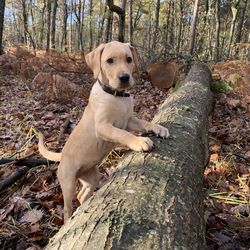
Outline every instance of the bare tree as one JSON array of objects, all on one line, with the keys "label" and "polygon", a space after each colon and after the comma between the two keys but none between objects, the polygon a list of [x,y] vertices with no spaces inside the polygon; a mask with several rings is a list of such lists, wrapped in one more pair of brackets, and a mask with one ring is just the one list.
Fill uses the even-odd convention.
[{"label": "bare tree", "polygon": [[50,48],[50,39],[51,23],[51,0],[47,0],[47,37],[46,50],[48,51]]},{"label": "bare tree", "polygon": [[129,12],[129,16],[128,31],[128,35],[129,39],[128,39],[131,44],[133,44],[133,1],[131,0],[129,0],[129,6],[128,4]]},{"label": "bare tree", "polygon": [[189,53],[191,57],[193,55],[194,45],[195,43],[196,29],[198,17],[198,10],[199,4],[199,0],[195,0],[193,11],[193,16],[192,16],[193,18],[191,26],[191,34],[189,48]]},{"label": "bare tree", "polygon": [[89,49],[90,51],[93,47],[93,27],[92,23],[93,11],[93,4],[92,0],[90,0],[89,3],[89,14],[90,18],[89,27],[89,35],[90,39],[89,44]]},{"label": "bare tree", "polygon": [[41,48],[43,48],[44,37],[44,33],[45,19],[46,4],[46,0],[43,0],[43,7],[41,13],[41,28],[39,36],[39,41],[38,46]]},{"label": "bare tree", "polygon": [[67,27],[68,13],[68,9],[67,0],[63,0],[63,26],[62,35],[61,48],[64,48],[64,51],[67,51]]},{"label": "bare tree", "polygon": [[229,41],[227,56],[228,57],[229,57],[231,52],[231,48],[233,40],[234,33],[236,21],[239,7],[240,0],[233,0],[231,5],[232,17],[230,32]]},{"label": "bare tree", "polygon": [[157,0],[156,4],[155,17],[155,24],[153,36],[152,46],[153,50],[156,46],[155,47],[157,38],[159,27],[159,21],[160,5],[160,0]]},{"label": "bare tree", "polygon": [[107,5],[108,3],[109,8],[112,12],[116,12],[119,16],[119,30],[118,39],[120,42],[124,42],[125,38],[124,39],[125,27],[125,12],[126,0],[123,0],[122,3],[122,7],[120,7],[116,5],[114,5],[113,0],[107,0]]},{"label": "bare tree", "polygon": [[55,50],[55,41],[56,25],[56,17],[57,9],[58,5],[57,0],[54,0],[53,3],[52,16],[51,31],[51,48],[54,48]]},{"label": "bare tree", "polygon": [[111,41],[112,35],[112,25],[113,17],[113,13],[109,8],[108,12],[108,16],[106,24],[105,40],[105,43],[109,42],[110,39]]},{"label": "bare tree", "polygon": [[1,0],[0,3],[0,55],[3,54],[2,40],[3,36],[4,20],[4,16],[5,4],[5,0]]},{"label": "bare tree", "polygon": [[23,20],[24,30],[24,34],[25,44],[28,44],[28,36],[29,38],[31,43],[34,49],[36,48],[35,42],[34,41],[29,31],[28,26],[28,14],[26,6],[26,0],[22,0],[22,8]]},{"label": "bare tree", "polygon": [[240,5],[239,19],[236,31],[235,39],[235,43],[240,43],[241,41],[242,34],[243,30],[244,22],[246,15],[247,10],[248,0],[244,0],[242,1],[243,5],[241,7]]},{"label": "bare tree", "polygon": [[216,25],[215,42],[214,57],[214,59],[217,63],[219,61],[220,57],[220,0],[216,0],[215,7],[215,11]]}]

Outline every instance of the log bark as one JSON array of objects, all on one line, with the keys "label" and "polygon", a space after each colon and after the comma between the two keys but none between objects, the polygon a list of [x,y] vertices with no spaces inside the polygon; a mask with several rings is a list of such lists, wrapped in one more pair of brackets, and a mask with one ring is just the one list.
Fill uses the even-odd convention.
[{"label": "log bark", "polygon": [[63,226],[50,242],[46,249],[82,249],[86,250],[119,249],[205,249],[205,227],[203,203],[203,177],[204,169],[208,161],[208,115],[213,105],[213,96],[210,90],[211,73],[206,65],[200,63],[193,66],[182,86],[167,99],[160,108],[153,121],[168,127],[170,132],[170,138],[165,140],[152,136],[155,146],[152,152],[131,152],[122,161],[110,181],[99,190],[75,212],[71,220]]}]

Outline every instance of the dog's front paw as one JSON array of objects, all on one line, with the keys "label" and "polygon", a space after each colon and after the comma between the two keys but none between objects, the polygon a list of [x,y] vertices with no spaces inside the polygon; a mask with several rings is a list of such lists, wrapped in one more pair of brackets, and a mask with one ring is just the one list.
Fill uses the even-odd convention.
[{"label": "dog's front paw", "polygon": [[151,139],[147,137],[136,137],[136,141],[135,139],[129,146],[129,148],[135,151],[150,151],[153,147],[153,143]]},{"label": "dog's front paw", "polygon": [[152,131],[156,134],[154,135],[159,135],[160,137],[165,138],[169,137],[169,130],[166,128],[160,125],[156,124],[154,124],[152,128]]}]

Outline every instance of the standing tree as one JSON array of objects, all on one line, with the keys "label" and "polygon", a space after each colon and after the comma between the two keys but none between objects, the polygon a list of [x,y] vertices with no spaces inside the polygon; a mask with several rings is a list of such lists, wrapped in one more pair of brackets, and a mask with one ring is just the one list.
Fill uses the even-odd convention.
[{"label": "standing tree", "polygon": [[93,24],[92,20],[93,16],[93,1],[91,0],[89,2],[89,15],[90,19],[89,26],[89,39],[90,37],[89,44],[89,50],[92,50],[93,46],[93,27],[92,22]]},{"label": "standing tree", "polygon": [[0,3],[0,55],[3,54],[3,50],[2,41],[3,34],[4,20],[4,16],[5,4],[5,0],[1,0]]},{"label": "standing tree", "polygon": [[228,58],[230,55],[231,51],[231,47],[233,40],[234,33],[236,21],[237,15],[238,13],[240,0],[234,0],[231,5],[232,17],[230,32],[229,41],[227,56]]},{"label": "standing tree", "polygon": [[160,5],[160,0],[157,0],[155,14],[155,24],[153,36],[152,47],[154,49],[156,45],[156,42],[159,29],[159,21]]},{"label": "standing tree", "polygon": [[53,3],[52,17],[51,30],[51,48],[55,49],[55,41],[56,25],[56,16],[58,4],[57,5],[57,0],[54,0]]},{"label": "standing tree", "polygon": [[196,32],[196,28],[197,24],[198,14],[199,0],[195,0],[193,12],[193,14],[192,18],[193,18],[191,26],[191,35],[189,47],[189,51],[190,57],[192,57],[194,48]]},{"label": "standing tree", "polygon": [[23,18],[24,32],[25,44],[28,44],[28,36],[29,38],[29,39],[33,47],[34,50],[36,47],[35,43],[28,28],[28,19],[29,19],[27,10],[26,5],[27,5],[25,0],[22,0],[22,8]]},{"label": "standing tree", "polygon": [[62,50],[64,47],[64,51],[67,51],[67,27],[68,13],[68,9],[67,0],[63,0],[63,24],[62,37],[61,46]]},{"label": "standing tree", "polygon": [[129,0],[129,6],[128,4],[129,10],[129,20],[128,29],[128,33],[129,39],[128,39],[131,44],[133,44],[133,1],[131,0]]},{"label": "standing tree", "polygon": [[[243,0],[243,6],[241,6],[239,14],[239,19],[236,31],[235,40],[235,44],[240,43],[241,41],[242,36],[243,32],[244,22],[246,15],[247,10],[248,0]],[[236,52],[236,57],[238,56],[239,50],[237,47]]]},{"label": "standing tree", "polygon": [[51,0],[47,0],[47,37],[46,50],[47,52],[50,48],[50,39],[51,23]]},{"label": "standing tree", "polygon": [[216,11],[215,19],[216,17],[216,25],[215,42],[214,59],[214,61],[218,62],[220,58],[220,0],[216,0],[215,13]]},{"label": "standing tree", "polygon": [[126,0],[122,0],[121,7],[114,5],[113,0],[107,0],[107,3],[109,8],[112,12],[116,12],[119,16],[119,30],[118,39],[120,42],[124,42],[125,40],[124,36],[125,30],[125,12]]}]

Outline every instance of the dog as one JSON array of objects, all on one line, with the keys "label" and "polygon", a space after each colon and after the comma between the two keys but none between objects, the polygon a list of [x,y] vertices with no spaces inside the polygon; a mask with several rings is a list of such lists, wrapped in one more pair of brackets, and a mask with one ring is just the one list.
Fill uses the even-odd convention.
[{"label": "dog", "polygon": [[95,82],[90,93],[89,102],[84,111],[82,118],[69,137],[61,153],[50,152],[44,145],[43,135],[39,133],[39,150],[42,155],[50,160],[60,162],[57,173],[60,185],[62,190],[64,202],[64,222],[68,220],[72,214],[72,202],[75,192],[77,179],[80,183],[80,188],[77,198],[81,204],[89,198],[98,186],[100,178],[100,174],[98,169],[98,165],[105,156],[118,144],[124,145],[135,151],[149,151],[154,147],[151,138],[134,135],[131,131],[138,132],[144,132],[151,131],[158,136],[166,139],[169,135],[168,129],[160,125],[155,124],[136,118],[133,114],[133,98],[125,91],[135,84],[134,76],[138,71],[138,63],[135,49],[129,44],[123,43],[116,41],[100,45],[86,56],[86,62],[94,74]]}]

